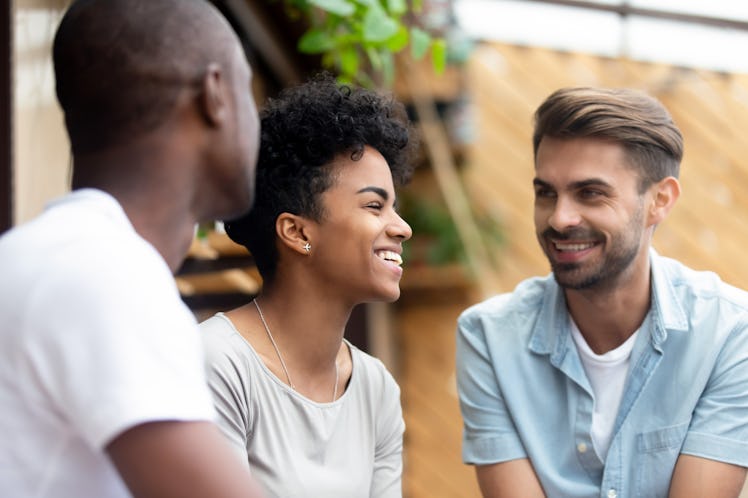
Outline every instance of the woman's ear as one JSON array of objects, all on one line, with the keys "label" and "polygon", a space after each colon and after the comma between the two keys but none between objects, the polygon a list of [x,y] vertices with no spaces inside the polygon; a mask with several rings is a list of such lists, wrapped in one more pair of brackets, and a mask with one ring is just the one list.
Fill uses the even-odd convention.
[{"label": "woman's ear", "polygon": [[311,243],[312,221],[307,218],[289,213],[285,212],[279,215],[276,219],[276,232],[281,244],[294,251],[304,255],[310,254],[312,246]]},{"label": "woman's ear", "polygon": [[656,225],[665,219],[676,202],[680,195],[680,185],[678,180],[674,177],[670,176],[663,179],[652,186],[652,201],[650,207],[648,220],[650,225]]}]

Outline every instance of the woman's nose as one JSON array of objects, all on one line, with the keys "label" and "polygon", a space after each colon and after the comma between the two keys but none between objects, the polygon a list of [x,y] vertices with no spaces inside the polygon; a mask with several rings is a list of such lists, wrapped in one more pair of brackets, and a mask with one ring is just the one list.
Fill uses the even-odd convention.
[{"label": "woman's nose", "polygon": [[403,240],[407,240],[411,238],[412,234],[412,230],[410,226],[399,214],[395,213],[395,218],[388,228],[388,234],[392,237],[399,238]]}]

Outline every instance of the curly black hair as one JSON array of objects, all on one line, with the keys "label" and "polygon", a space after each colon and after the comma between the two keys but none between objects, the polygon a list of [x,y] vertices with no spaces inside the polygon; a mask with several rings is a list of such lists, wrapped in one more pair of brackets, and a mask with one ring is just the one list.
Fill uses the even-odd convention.
[{"label": "curly black hair", "polygon": [[249,250],[264,281],[271,282],[274,277],[278,262],[275,227],[276,218],[284,212],[308,217],[319,222],[325,217],[320,195],[333,185],[331,163],[342,154],[349,154],[353,161],[361,160],[366,145],[379,151],[387,162],[397,187],[408,182],[412,173],[411,157],[415,144],[404,106],[393,98],[369,90],[340,85],[329,74],[323,73],[298,86],[283,90],[276,99],[270,99],[261,113],[261,140],[257,171],[255,205],[242,217],[225,222],[226,231],[231,239]]}]

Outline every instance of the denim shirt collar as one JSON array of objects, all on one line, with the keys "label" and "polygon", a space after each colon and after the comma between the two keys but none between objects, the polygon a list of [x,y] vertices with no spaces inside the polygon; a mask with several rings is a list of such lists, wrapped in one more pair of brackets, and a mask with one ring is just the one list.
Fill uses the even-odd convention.
[{"label": "denim shirt collar", "polygon": [[652,279],[652,307],[655,312],[653,316],[655,320],[655,324],[652,337],[653,344],[658,350],[666,339],[668,331],[689,331],[689,325],[688,316],[674,288],[674,276],[670,274],[668,261],[664,258],[660,257],[654,249],[650,247],[650,263]]},{"label": "denim shirt collar", "polygon": [[[569,320],[564,293],[551,274],[546,279],[540,312],[533,328],[528,345],[530,350],[538,354],[551,354],[553,364],[560,364],[568,350],[570,335]],[[687,315],[680,302],[673,286],[673,279],[669,274],[667,264],[651,247],[649,253],[651,277],[652,300],[650,313],[654,320],[652,330],[652,345],[660,351],[669,331],[688,331]]]}]

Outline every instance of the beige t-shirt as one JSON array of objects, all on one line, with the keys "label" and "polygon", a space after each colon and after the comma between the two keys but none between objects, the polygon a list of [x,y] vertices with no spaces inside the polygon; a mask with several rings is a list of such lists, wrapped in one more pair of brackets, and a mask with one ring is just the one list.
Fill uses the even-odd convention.
[{"label": "beige t-shirt", "polygon": [[200,324],[206,352],[207,374],[218,415],[218,424],[237,452],[270,497],[379,498],[400,498],[402,494],[402,439],[404,430],[399,387],[381,362],[349,344],[353,365],[352,374],[348,387],[341,397],[330,403],[315,402],[294,391],[268,370],[250,344],[241,336],[227,317],[220,313]]}]

